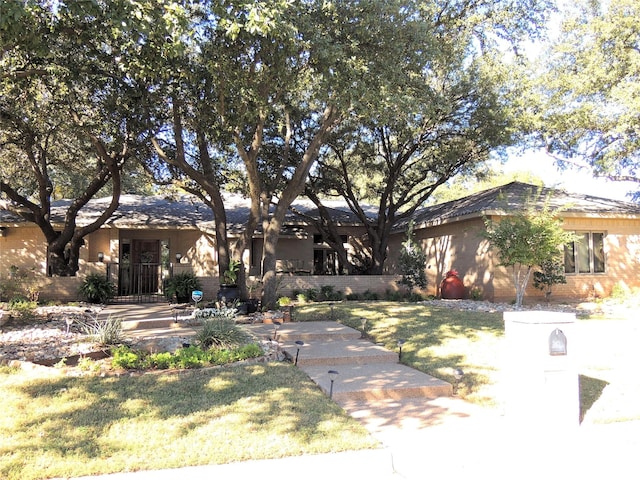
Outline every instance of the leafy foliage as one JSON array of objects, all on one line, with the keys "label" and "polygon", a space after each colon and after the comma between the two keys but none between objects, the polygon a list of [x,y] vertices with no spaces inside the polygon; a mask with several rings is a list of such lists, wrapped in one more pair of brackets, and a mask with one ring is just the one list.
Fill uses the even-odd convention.
[{"label": "leafy foliage", "polygon": [[534,271],[533,276],[533,283],[534,287],[544,291],[546,300],[549,301],[552,293],[553,286],[559,284],[566,284],[567,282],[564,270],[564,264],[561,258],[553,258],[542,261],[539,266],[540,270]]},{"label": "leafy foliage", "polygon": [[402,274],[402,278],[399,283],[406,285],[411,290],[415,287],[424,288],[428,285],[425,271],[426,265],[426,254],[422,248],[415,242],[413,226],[413,222],[410,222],[407,230],[406,239],[402,246],[398,261],[398,265]]},{"label": "leafy foliage", "polygon": [[193,273],[189,272],[177,274],[165,280],[164,291],[165,296],[171,301],[185,302],[190,300],[192,291],[197,290],[201,290],[200,281]]},{"label": "leafy foliage", "polygon": [[87,302],[98,304],[105,304],[116,295],[116,286],[104,275],[94,273],[88,275],[83,281],[79,289],[79,293],[84,297]]},{"label": "leafy foliage", "polygon": [[175,353],[165,352],[150,353],[134,350],[127,346],[119,346],[112,351],[112,367],[130,370],[137,369],[160,369],[178,368],[182,369],[201,368],[210,365],[224,365],[261,356],[265,353],[258,344],[249,343],[229,348],[217,348],[205,350],[198,346],[189,346],[178,349]]},{"label": "leafy foliage", "polygon": [[[640,112],[640,5],[636,0],[582,1],[568,3],[560,37],[551,50],[540,56],[544,74],[539,76],[535,85],[532,110],[536,111],[534,127],[538,144],[544,145],[565,168],[578,167],[587,168],[597,177],[640,183],[640,131],[638,119]],[[636,200],[640,194],[636,191]]]},{"label": "leafy foliage", "polygon": [[516,292],[516,308],[521,307],[526,287],[534,267],[557,258],[560,248],[574,240],[574,235],[563,230],[561,220],[557,218],[556,212],[551,211],[546,203],[542,207],[536,208],[536,195],[528,199],[524,210],[510,217],[504,218],[496,222],[485,220],[487,230],[484,236],[497,251],[502,265],[511,268]]},{"label": "leafy foliage", "polygon": [[81,323],[81,327],[86,334],[90,336],[99,344],[104,346],[119,345],[122,341],[122,319],[119,317],[110,315],[106,320],[100,320],[97,318],[87,321]]}]

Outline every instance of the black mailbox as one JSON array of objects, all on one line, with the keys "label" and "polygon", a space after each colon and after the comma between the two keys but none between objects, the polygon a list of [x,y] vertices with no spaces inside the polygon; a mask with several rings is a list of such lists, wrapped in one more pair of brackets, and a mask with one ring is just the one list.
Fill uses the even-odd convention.
[{"label": "black mailbox", "polygon": [[552,356],[558,356],[567,355],[567,339],[564,333],[560,329],[556,328],[551,334],[549,338],[549,354]]}]

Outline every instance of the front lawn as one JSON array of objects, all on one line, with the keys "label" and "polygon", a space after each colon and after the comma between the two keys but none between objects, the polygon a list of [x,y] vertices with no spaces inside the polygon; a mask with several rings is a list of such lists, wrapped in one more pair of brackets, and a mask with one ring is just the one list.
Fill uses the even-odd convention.
[{"label": "front lawn", "polygon": [[0,479],[23,480],[64,477],[209,464],[368,448],[378,446],[363,427],[333,403],[300,371],[290,364],[269,363],[168,373],[113,377],[43,377],[2,368],[0,375],[0,389],[3,393],[3,414],[0,419]]}]

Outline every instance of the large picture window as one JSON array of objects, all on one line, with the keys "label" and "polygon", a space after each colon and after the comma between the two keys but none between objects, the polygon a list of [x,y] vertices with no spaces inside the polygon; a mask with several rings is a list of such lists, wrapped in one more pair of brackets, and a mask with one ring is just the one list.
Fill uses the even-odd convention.
[{"label": "large picture window", "polygon": [[565,273],[570,274],[580,274],[605,273],[604,238],[605,234],[601,232],[576,232],[577,240],[565,246],[564,253]]}]

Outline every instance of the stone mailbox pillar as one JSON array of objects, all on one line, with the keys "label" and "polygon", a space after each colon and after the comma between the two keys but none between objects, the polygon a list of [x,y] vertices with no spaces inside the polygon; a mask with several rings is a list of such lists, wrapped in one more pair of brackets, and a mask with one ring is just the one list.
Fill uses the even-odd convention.
[{"label": "stone mailbox pillar", "polygon": [[574,359],[575,355],[575,314],[544,311],[504,312],[506,348],[505,369],[505,391],[506,395],[505,416],[512,425],[548,429],[551,435],[559,428],[574,427],[579,425],[579,381]]}]

